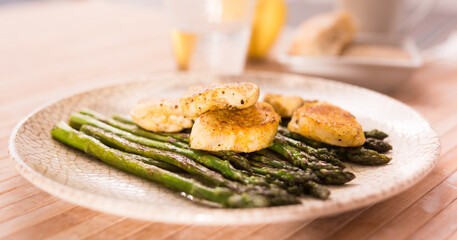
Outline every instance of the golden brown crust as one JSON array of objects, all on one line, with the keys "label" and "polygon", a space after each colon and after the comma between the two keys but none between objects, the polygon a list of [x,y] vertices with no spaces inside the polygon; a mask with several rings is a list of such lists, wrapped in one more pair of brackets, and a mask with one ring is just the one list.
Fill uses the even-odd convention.
[{"label": "golden brown crust", "polygon": [[228,126],[232,129],[249,127],[263,125],[272,123],[281,120],[277,113],[273,115],[274,111],[271,106],[263,102],[259,102],[249,108],[237,110],[228,111],[224,110],[219,110],[213,111],[207,114],[200,116],[200,120],[216,128],[224,128]]},{"label": "golden brown crust", "polygon": [[203,87],[191,89],[180,99],[180,104],[183,112],[189,116],[198,116],[208,111],[224,109],[241,109],[249,107],[255,104],[258,99],[260,90],[259,90],[258,86],[252,83],[244,82],[239,83],[229,83],[205,88]]},{"label": "golden brown crust", "polygon": [[307,104],[297,110],[293,115],[288,127],[292,131],[314,140],[324,142],[333,145],[347,147],[364,145],[365,139],[361,125],[356,120],[352,114],[336,106],[323,102],[316,102],[314,103]]},{"label": "golden brown crust", "polygon": [[355,118],[352,114],[336,106],[320,102],[315,104],[310,104],[301,109],[300,113],[314,119],[317,123],[337,127],[343,127],[349,125],[353,125]]},{"label": "golden brown crust", "polygon": [[135,123],[144,128],[151,131],[160,132],[177,132],[183,130],[184,128],[188,128],[192,127],[193,123],[192,118],[184,115],[180,108],[178,99],[143,99],[138,102],[131,111],[130,115]]},{"label": "golden brown crust", "polygon": [[203,114],[197,119],[192,130],[190,143],[192,148],[210,151],[214,151],[229,150],[239,152],[250,152],[259,150],[268,147],[274,138],[280,121],[280,117],[268,103],[258,102],[255,105],[245,109],[235,110],[222,110],[210,111]]}]

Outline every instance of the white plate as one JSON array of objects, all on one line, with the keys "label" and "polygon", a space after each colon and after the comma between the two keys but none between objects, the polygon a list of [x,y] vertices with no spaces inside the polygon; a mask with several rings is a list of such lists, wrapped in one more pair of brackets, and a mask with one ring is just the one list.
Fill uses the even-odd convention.
[{"label": "white plate", "polygon": [[[10,139],[10,155],[18,171],[28,180],[45,191],[82,206],[123,216],[163,222],[192,224],[238,224],[261,223],[313,218],[342,212],[372,204],[392,196],[410,187],[428,174],[436,164],[440,149],[439,140],[436,133],[420,115],[402,103],[372,91],[332,81],[286,74],[260,73],[251,73],[238,77],[216,77],[194,74],[171,74],[153,75],[135,78],[133,82],[103,88],[75,95],[58,101],[34,112],[17,125]],[[252,209],[225,209],[211,208],[188,201],[179,195],[158,185],[117,170],[82,153],[53,140],[50,135],[50,131],[54,124],[61,120],[67,121],[72,113],[83,107],[89,107],[106,114],[126,113],[137,100],[144,97],[171,97],[181,95],[189,85],[212,82],[215,81],[252,81],[259,85],[262,93],[271,92],[298,95],[308,99],[322,99],[342,107],[352,112],[366,129],[379,128],[391,134],[388,140],[393,146],[391,163],[376,167],[360,166],[348,164],[348,169],[356,174],[356,179],[344,186],[330,188],[332,192],[330,199],[324,201],[310,198],[302,198],[302,204],[276,207]]]},{"label": "white plate", "polygon": [[389,92],[401,83],[409,79],[416,69],[422,67],[422,59],[419,54],[415,42],[411,39],[398,36],[391,36],[367,34],[360,34],[355,41],[355,43],[367,43],[394,46],[402,49],[410,55],[411,59],[406,60],[402,59],[390,59],[354,57],[317,57],[295,56],[287,54],[287,49],[289,48],[290,36],[290,32],[288,36],[286,33],[277,52],[277,60],[288,69],[293,72],[339,80],[383,92]]}]

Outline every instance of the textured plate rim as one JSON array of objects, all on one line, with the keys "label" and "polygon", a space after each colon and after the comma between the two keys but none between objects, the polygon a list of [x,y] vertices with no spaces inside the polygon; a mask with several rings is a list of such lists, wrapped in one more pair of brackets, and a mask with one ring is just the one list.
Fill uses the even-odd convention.
[{"label": "textured plate rim", "polygon": [[[280,222],[309,219],[337,214],[366,206],[384,200],[400,193],[411,187],[422,179],[432,171],[438,160],[440,152],[440,143],[437,132],[432,129],[428,121],[413,109],[397,100],[377,92],[349,84],[326,79],[281,73],[260,71],[252,71],[241,76],[247,76],[290,77],[309,79],[309,81],[316,81],[327,82],[347,88],[355,88],[359,91],[367,91],[371,94],[375,94],[388,100],[407,108],[428,126],[428,134],[431,134],[430,143],[435,145],[434,151],[429,156],[427,163],[422,166],[421,174],[416,175],[402,182],[401,186],[385,194],[373,194],[359,202],[338,204],[338,208],[322,208],[319,213],[314,212],[310,213],[300,211],[300,205],[295,205],[254,209],[248,209],[252,213],[240,219],[228,218],[223,217],[232,213],[225,212],[218,212],[218,208],[214,210],[215,214],[184,214],[178,210],[159,208],[153,208],[154,216],[148,214],[144,215],[138,210],[142,207],[148,207],[146,203],[128,207],[133,201],[111,198],[73,188],[58,182],[47,176],[41,174],[31,167],[20,157],[14,142],[18,134],[19,129],[36,113],[60,101],[90,92],[110,87],[115,87],[136,82],[141,82],[144,77],[156,77],[167,75],[181,76],[186,75],[200,75],[185,73],[168,73],[146,74],[124,79],[141,79],[134,81],[127,81],[116,84],[108,85],[84,91],[56,100],[37,109],[29,114],[16,125],[9,140],[9,155],[19,173],[30,182],[41,189],[72,203],[92,209],[126,217],[167,223],[182,224],[221,225],[226,224],[239,225]],[[271,209],[293,213],[289,214],[271,215],[266,219],[263,213],[256,217],[254,211],[267,211]],[[234,209],[233,214],[238,215],[244,209]]]}]

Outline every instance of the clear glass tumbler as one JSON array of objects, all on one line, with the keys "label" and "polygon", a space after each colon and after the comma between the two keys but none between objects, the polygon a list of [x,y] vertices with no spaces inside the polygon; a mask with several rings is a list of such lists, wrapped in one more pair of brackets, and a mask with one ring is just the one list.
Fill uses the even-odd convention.
[{"label": "clear glass tumbler", "polygon": [[256,6],[257,0],[164,0],[165,6],[171,21],[171,35],[173,47],[178,66],[180,70],[203,71],[210,73],[236,75],[242,73],[246,60],[247,50],[249,43],[252,26],[252,21]]}]

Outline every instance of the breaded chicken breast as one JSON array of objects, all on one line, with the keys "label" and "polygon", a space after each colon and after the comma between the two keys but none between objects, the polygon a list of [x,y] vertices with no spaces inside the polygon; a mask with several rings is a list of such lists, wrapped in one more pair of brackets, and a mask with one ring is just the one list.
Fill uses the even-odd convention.
[{"label": "breaded chicken breast", "polygon": [[179,99],[145,99],[140,101],[139,101],[137,105],[133,108],[130,114],[134,122],[143,128],[151,131],[158,132],[178,132],[186,128],[192,127],[193,123],[192,119],[182,113],[179,104]]},{"label": "breaded chicken breast", "polygon": [[214,110],[227,109],[231,110],[248,108],[257,102],[259,95],[259,90],[258,86],[252,83],[244,82],[238,83],[231,83],[214,86],[206,88],[190,89],[180,100],[180,104],[183,112],[187,115],[196,117],[208,111]]},{"label": "breaded chicken breast", "polygon": [[237,110],[222,110],[210,111],[203,114],[197,119],[192,129],[190,139],[190,144],[191,148],[210,151],[214,151],[229,150],[237,152],[253,152],[268,147],[275,137],[280,120],[280,117],[268,103],[259,102],[248,108]]},{"label": "breaded chicken breast", "polygon": [[338,107],[325,102],[318,102],[310,103],[303,106],[296,110],[293,115],[291,120],[288,125],[289,130],[300,134],[311,139],[332,145],[344,147],[352,147],[364,145],[365,139],[362,127],[356,120],[354,116],[348,112]]}]

